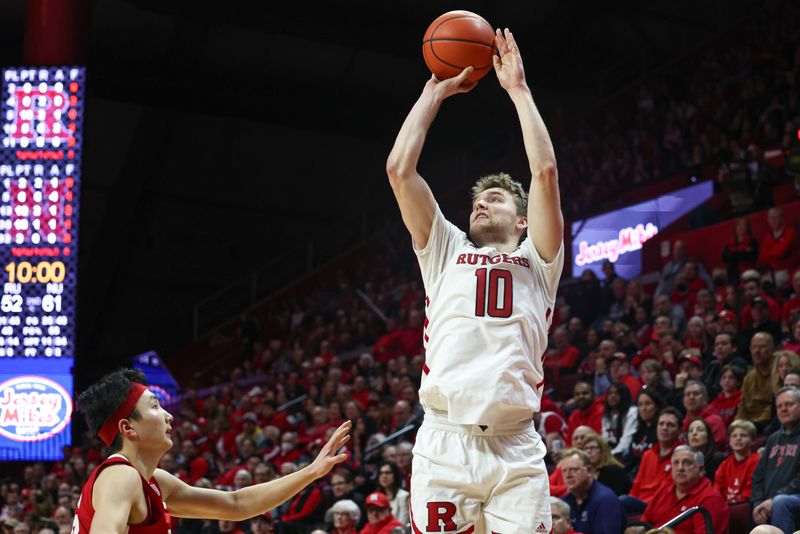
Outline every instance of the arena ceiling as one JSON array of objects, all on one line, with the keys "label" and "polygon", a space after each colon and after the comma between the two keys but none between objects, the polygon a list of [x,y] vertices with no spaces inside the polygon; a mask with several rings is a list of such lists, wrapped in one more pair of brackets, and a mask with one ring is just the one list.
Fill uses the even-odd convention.
[{"label": "arena ceiling", "polygon": [[[133,354],[153,348],[165,354],[192,341],[192,305],[252,270],[280,258],[302,275],[309,241],[336,243],[367,234],[387,219],[398,219],[382,167],[395,134],[428,75],[420,55],[421,36],[431,20],[451,8],[477,11],[493,24],[511,27],[521,45],[529,83],[545,117],[578,115],[643,74],[699,46],[753,14],[754,0],[696,2],[685,0],[595,2],[571,0],[507,1],[396,1],[267,2],[262,0],[229,0],[223,3],[182,0],[94,0],[88,4],[88,97],[80,249],[79,362],[93,362],[78,369],[91,378]],[[435,192],[469,175],[469,154],[482,149],[502,155],[507,132],[518,128],[513,111],[490,73],[473,93],[448,103],[432,131],[423,159]],[[23,63],[25,0],[0,0],[0,64],[9,66]]]}]

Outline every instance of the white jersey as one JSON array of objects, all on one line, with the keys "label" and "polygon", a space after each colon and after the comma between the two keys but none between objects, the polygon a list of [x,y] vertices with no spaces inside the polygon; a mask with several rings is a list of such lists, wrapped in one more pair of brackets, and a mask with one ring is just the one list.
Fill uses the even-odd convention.
[{"label": "white jersey", "polygon": [[542,357],[547,345],[547,332],[552,320],[557,288],[563,266],[563,241],[553,261],[547,264],[539,255],[528,236],[514,253],[501,253],[491,247],[477,248],[463,232],[446,220],[437,205],[429,239],[424,250],[414,246],[420,266],[427,297],[424,342],[426,357],[419,396],[425,412],[445,414],[450,422],[461,424],[499,425],[529,420],[539,410],[543,381]]}]

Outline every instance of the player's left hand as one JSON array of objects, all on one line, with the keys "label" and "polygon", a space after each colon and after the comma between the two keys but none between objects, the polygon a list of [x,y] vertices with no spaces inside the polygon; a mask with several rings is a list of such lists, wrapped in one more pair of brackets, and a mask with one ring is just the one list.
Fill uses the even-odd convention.
[{"label": "player's left hand", "polygon": [[494,55],[493,60],[494,68],[500,85],[507,91],[525,87],[526,83],[523,64],[520,52],[513,35],[507,27],[504,31],[497,28],[495,42],[499,55]]},{"label": "player's left hand", "polygon": [[350,439],[349,431],[353,423],[348,420],[341,424],[322,448],[313,463],[309,467],[315,472],[315,478],[320,478],[324,476],[336,465],[347,459],[347,453],[336,454]]}]

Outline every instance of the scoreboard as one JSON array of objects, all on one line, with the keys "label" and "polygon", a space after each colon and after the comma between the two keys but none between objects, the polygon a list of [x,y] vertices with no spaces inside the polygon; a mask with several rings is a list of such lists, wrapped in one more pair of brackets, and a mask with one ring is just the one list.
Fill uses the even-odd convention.
[{"label": "scoreboard", "polygon": [[[78,225],[80,210],[80,182],[85,69],[76,67],[32,68],[3,68],[0,109],[0,290],[0,459],[17,453],[8,452],[13,443],[41,444],[54,439],[61,445],[69,443],[69,423],[72,412],[72,385],[71,370],[75,354],[75,324],[77,277]],[[61,454],[51,444],[36,453],[26,446],[22,459],[56,459]]]}]

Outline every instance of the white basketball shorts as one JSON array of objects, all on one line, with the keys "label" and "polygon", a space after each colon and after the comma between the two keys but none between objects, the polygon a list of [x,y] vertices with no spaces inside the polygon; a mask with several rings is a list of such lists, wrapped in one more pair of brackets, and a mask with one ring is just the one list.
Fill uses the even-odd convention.
[{"label": "white basketball shorts", "polygon": [[532,422],[512,425],[481,426],[451,424],[442,416],[427,414],[418,432],[413,452],[410,506],[413,534],[442,533],[475,534],[548,534],[551,529],[551,521],[549,480],[544,462],[546,449]]}]

